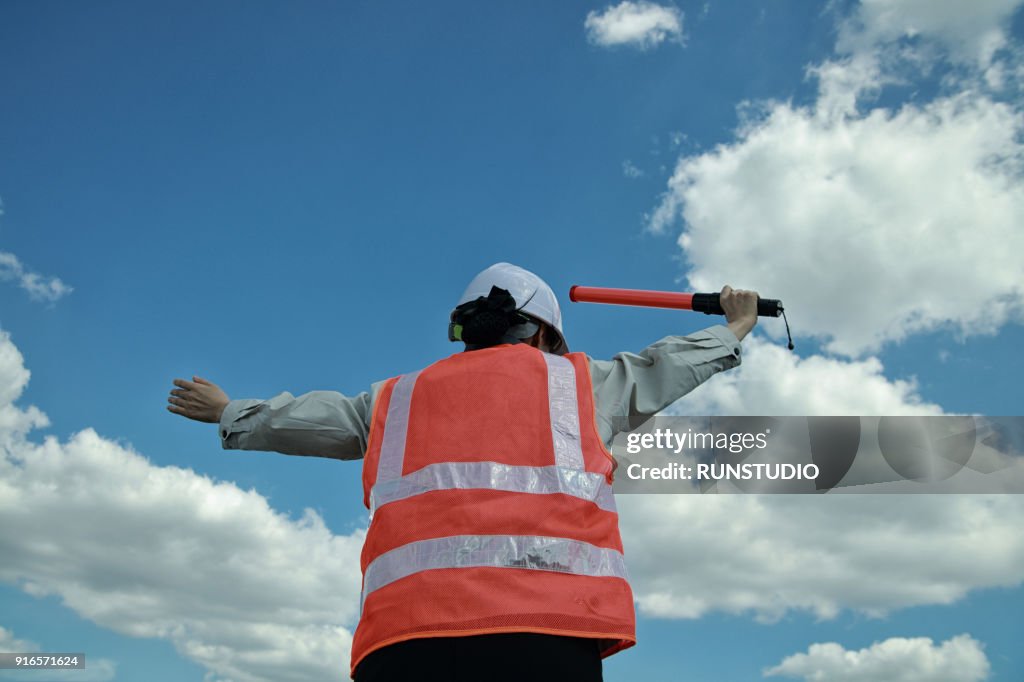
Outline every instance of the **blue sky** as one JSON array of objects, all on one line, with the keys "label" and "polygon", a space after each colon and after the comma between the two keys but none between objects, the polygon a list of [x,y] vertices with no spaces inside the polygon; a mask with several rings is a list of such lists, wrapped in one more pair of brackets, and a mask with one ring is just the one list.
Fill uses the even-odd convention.
[{"label": "blue sky", "polygon": [[[443,3],[7,3],[0,11],[0,201],[0,466],[0,649],[84,650],[97,663],[83,680],[308,680],[343,674],[358,585],[358,546],[365,524],[358,463],[221,451],[214,428],[184,421],[162,409],[172,378],[199,373],[239,398],[328,389],[350,394],[454,352],[445,335],[448,313],[470,277],[494,261],[514,262],[541,274],[561,296],[569,345],[599,359],[710,323],[700,315],[569,304],[570,284],[685,290],[743,286],[787,302],[797,353],[782,348],[780,320],[765,321],[748,343],[743,366],[688,395],[680,409],[707,414],[1019,414],[1024,308],[1024,144],[1024,15],[1017,0],[861,3]],[[607,660],[606,679],[696,680],[877,679],[924,659],[956,674],[907,679],[1022,680],[1024,506],[1016,498],[684,499],[636,497],[619,504],[639,611],[640,646]],[[289,670],[289,656],[319,662]]]}]

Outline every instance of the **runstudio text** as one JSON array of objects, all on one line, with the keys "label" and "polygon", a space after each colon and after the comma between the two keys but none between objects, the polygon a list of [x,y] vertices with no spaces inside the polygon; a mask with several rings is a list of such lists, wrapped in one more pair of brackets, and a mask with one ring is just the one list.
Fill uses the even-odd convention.
[{"label": "runstudio text", "polygon": [[796,465],[785,463],[744,463],[740,464],[700,463],[693,467],[674,462],[661,467],[645,467],[637,463],[628,465],[626,472],[628,477],[633,480],[707,480],[815,480],[819,474],[819,468],[813,464]]}]

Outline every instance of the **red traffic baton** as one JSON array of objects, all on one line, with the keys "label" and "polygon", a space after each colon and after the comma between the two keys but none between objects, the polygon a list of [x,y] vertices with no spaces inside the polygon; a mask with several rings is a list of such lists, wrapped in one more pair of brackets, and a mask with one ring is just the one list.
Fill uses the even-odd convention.
[{"label": "red traffic baton", "polygon": [[[689,293],[596,287],[574,285],[570,288],[569,297],[570,301],[690,310],[707,314],[725,315],[720,303],[720,293]],[[778,317],[783,314],[784,308],[781,300],[759,298],[757,304],[757,316]]]},{"label": "red traffic baton", "polygon": [[[569,297],[572,302],[584,302],[691,310],[708,314],[725,315],[720,302],[720,293],[689,293],[597,287],[575,285],[570,288]],[[780,300],[759,298],[757,302],[757,316],[776,317],[782,316],[785,320],[789,351],[794,348],[783,304]]]}]

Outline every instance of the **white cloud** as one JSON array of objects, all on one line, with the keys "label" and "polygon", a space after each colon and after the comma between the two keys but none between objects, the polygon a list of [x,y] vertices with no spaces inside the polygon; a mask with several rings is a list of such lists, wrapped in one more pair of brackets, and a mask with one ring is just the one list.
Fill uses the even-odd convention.
[{"label": "white cloud", "polygon": [[[19,287],[27,291],[32,300],[52,303],[73,291],[73,288],[67,285],[58,278],[54,277],[46,277],[32,271],[22,264],[15,254],[8,252],[0,251],[0,281],[15,281]],[[1,201],[0,203],[0,216],[4,215]]]},{"label": "white cloud", "polygon": [[46,416],[34,408],[23,409],[13,404],[29,379],[20,354],[6,333],[0,333],[0,452],[0,550],[0,579],[36,596],[55,595],[80,616],[129,636],[162,638],[171,641],[183,655],[203,665],[216,676],[241,682],[347,679],[350,632],[344,625],[355,622],[360,582],[359,559],[363,530],[343,537],[332,533],[311,509],[296,521],[274,510],[260,493],[213,481],[188,469],[155,466],[130,448],[85,429],[63,443],[49,436],[39,445],[24,438],[29,429],[44,425]]},{"label": "white cloud", "polygon": [[0,251],[0,281],[15,281],[19,287],[27,291],[32,300],[47,302],[53,302],[72,292],[73,288],[67,285],[58,278],[54,277],[46,277],[27,269],[13,253]]},{"label": "white cloud", "polygon": [[[667,414],[712,415],[716,414],[780,416],[789,415],[854,415],[917,416],[942,414],[942,407],[922,400],[913,381],[886,379],[881,361],[873,357],[860,361],[846,361],[820,356],[800,357],[782,347],[749,335],[744,342],[744,361],[740,367],[717,376],[693,391],[672,407]],[[760,325],[775,324],[771,320]]]},{"label": "white cloud", "polygon": [[842,52],[865,52],[902,39],[924,39],[936,41],[957,61],[974,64],[981,68],[987,67],[998,50],[1007,44],[1006,28],[1011,16],[1022,4],[1022,0],[973,0],[969,3],[955,0],[862,0],[853,15],[842,24],[837,47]]},{"label": "white cloud", "polygon": [[[1024,4],[1023,0],[981,0],[967,4],[954,0],[863,0],[850,15],[840,22],[836,47],[838,63],[828,62],[824,65],[833,76],[845,71],[843,79],[850,88],[846,94],[855,95],[860,90],[870,93],[889,83],[912,83],[915,76],[928,75],[937,64],[947,61],[955,69],[942,80],[954,88],[978,89],[999,92],[1011,85],[1019,86],[1012,75],[1024,66],[1024,51],[1009,38],[1008,31],[1011,18]],[[823,78],[822,94],[835,89]]]},{"label": "white cloud", "polygon": [[[667,230],[681,216],[685,227],[678,241],[692,267],[687,275],[692,288],[716,290],[725,281],[755,289],[786,302],[797,332],[822,338],[831,352],[857,356],[921,332],[948,328],[963,336],[995,332],[1003,324],[1024,319],[1024,261],[1016,256],[1024,247],[1024,116],[1018,106],[983,94],[982,76],[960,81],[959,90],[924,103],[859,111],[864,96],[904,76],[895,73],[875,42],[903,33],[934,3],[906,2],[862,7],[859,43],[844,33],[849,53],[808,69],[819,81],[818,99],[809,107],[778,101],[745,106],[748,115],[734,141],[704,153],[682,157],[648,225],[656,232]],[[917,29],[948,37],[945,44],[977,46],[1003,22],[1013,3],[985,3],[984,22],[974,16],[974,5],[940,3],[943,12]],[[931,52],[902,49],[903,61],[924,60]]]},{"label": "white cloud", "polygon": [[794,610],[830,619],[846,608],[874,616],[917,605],[953,603],[974,589],[1019,585],[1024,579],[1024,539],[1018,530],[1024,522],[1024,504],[1017,496],[889,495],[818,496],[814,495],[622,495],[617,499],[626,553],[638,607],[647,616],[696,619],[712,611],[752,615],[771,622]]},{"label": "white cloud", "polygon": [[803,679],[807,682],[826,680],[833,682],[873,682],[880,680],[895,682],[980,682],[988,677],[990,668],[982,644],[966,633],[952,638],[936,646],[930,638],[891,638],[860,650],[851,651],[836,643],[811,644],[807,652],[789,656],[777,666],[765,671],[765,676],[783,676]]},{"label": "white cloud", "polygon": [[642,49],[648,49],[656,46],[667,40],[682,41],[683,13],[675,7],[666,7],[642,0],[635,2],[627,0],[615,6],[606,8],[603,12],[590,11],[584,23],[588,38],[592,43],[604,47],[620,45],[628,45]]},{"label": "white cloud", "polygon": [[[114,679],[116,672],[116,664],[108,659],[91,657],[87,655],[85,668],[61,670],[51,669],[45,673],[47,679],[53,682],[108,682]],[[55,651],[51,648],[45,649],[34,642],[18,639],[12,631],[0,627],[0,652],[11,653],[82,653],[84,652]],[[39,671],[17,670],[0,670],[0,679],[21,680],[40,680]]]},{"label": "white cloud", "polygon": [[627,159],[622,165],[623,174],[628,178],[635,179],[643,176],[644,172],[638,167]]},{"label": "white cloud", "polygon": [[[32,595],[58,595],[69,608],[101,625],[128,635],[167,638],[187,657],[207,667],[216,677],[241,681],[344,679],[353,615],[359,587],[358,555],[363,533],[334,536],[311,511],[299,522],[275,512],[260,495],[177,468],[154,466],[138,454],[87,429],[64,443],[48,437],[41,445],[28,442],[24,435],[47,422],[39,410],[15,406],[30,376],[10,337],[0,332],[0,441],[0,515],[15,522],[0,525],[0,580],[16,583]],[[1014,497],[903,497],[826,499],[816,496],[634,496],[620,496],[623,533],[640,610],[646,615],[693,618],[717,610],[775,618],[792,609],[827,617],[846,607],[875,614],[916,604],[950,603],[976,588],[1018,584],[1024,577],[1024,539],[1019,534],[1024,508]],[[887,406],[885,412],[930,413],[938,409],[920,402],[911,384],[885,383],[877,361],[850,363],[820,359],[800,360],[768,343],[748,343],[746,399],[724,384],[697,399],[710,409],[726,405],[767,414],[766,405],[797,397],[831,412],[863,413],[867,404]],[[769,381],[780,393],[752,389],[770,366],[796,377],[794,385]],[[809,395],[816,377],[850,396]]]},{"label": "white cloud", "polygon": [[[640,612],[651,617],[697,618],[714,611],[751,615],[768,622],[794,611],[829,619],[846,608],[874,616],[917,605],[953,603],[974,589],[1019,585],[1024,579],[1024,538],[1018,530],[1024,522],[1024,500],[1018,496],[890,495],[621,495],[617,499],[627,557]],[[674,413],[749,415],[941,415],[941,407],[921,400],[912,382],[886,380],[878,359],[850,362],[821,357],[800,358],[778,346],[748,337],[742,367],[713,378],[674,406]]]},{"label": "white cloud", "polygon": [[30,372],[24,365],[22,355],[11,341],[8,333],[0,329],[0,447],[9,450],[22,440],[27,432],[35,428],[43,428],[49,425],[49,420],[35,405],[23,409],[12,404],[21,394],[30,379]]},{"label": "white cloud", "polygon": [[0,652],[36,652],[40,651],[38,645],[30,641],[16,638],[13,632],[0,626]]}]

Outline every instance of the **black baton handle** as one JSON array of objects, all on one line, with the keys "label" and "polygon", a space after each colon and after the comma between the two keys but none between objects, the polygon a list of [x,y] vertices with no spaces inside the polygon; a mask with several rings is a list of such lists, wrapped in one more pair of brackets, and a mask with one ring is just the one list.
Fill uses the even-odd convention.
[{"label": "black baton handle", "polygon": [[[726,311],[720,306],[720,293],[693,293],[692,298],[692,310],[707,314],[724,315]],[[782,301],[774,299],[757,298],[757,315],[767,317],[779,317],[784,309]]]}]

